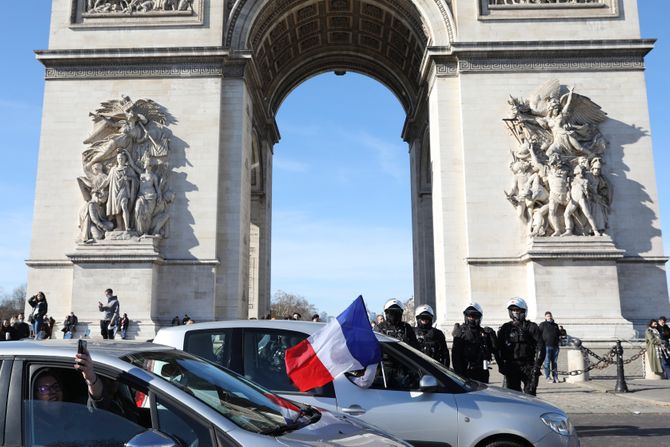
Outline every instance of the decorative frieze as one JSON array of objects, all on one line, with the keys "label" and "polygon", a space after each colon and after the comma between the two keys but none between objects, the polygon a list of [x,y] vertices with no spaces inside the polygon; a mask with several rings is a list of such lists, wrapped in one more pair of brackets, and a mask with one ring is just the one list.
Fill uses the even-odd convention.
[{"label": "decorative frieze", "polygon": [[516,72],[572,72],[627,71],[639,71],[645,69],[643,57],[631,56],[632,57],[572,58],[550,59],[541,60],[533,59],[484,59],[460,59],[456,62],[442,62],[436,63],[436,75],[441,76],[455,76],[461,73],[493,73]]},{"label": "decorative frieze", "polygon": [[50,80],[85,79],[122,79],[145,78],[172,78],[215,77],[219,77],[223,76],[223,68],[221,64],[200,64],[178,65],[113,65],[90,66],[79,66],[47,67],[45,70],[45,79]]},{"label": "decorative frieze", "polygon": [[480,0],[480,20],[493,20],[554,19],[604,17],[614,17],[618,15],[618,6],[619,0]]}]

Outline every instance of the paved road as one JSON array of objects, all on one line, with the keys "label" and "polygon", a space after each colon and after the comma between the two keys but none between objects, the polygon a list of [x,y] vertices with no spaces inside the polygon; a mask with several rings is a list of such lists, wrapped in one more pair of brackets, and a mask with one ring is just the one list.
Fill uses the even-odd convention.
[{"label": "paved road", "polygon": [[647,445],[659,446],[670,446],[670,381],[650,381],[633,379],[628,381],[628,387],[631,392],[626,394],[616,394],[611,392],[615,386],[615,380],[596,380],[580,384],[562,383],[555,384],[539,381],[538,397],[559,407],[568,413],[579,434],[582,447],[643,447]]},{"label": "paved road", "polygon": [[667,413],[659,414],[587,414],[583,413],[570,415],[579,434],[582,447],[624,447],[661,446],[670,446],[670,417]]}]

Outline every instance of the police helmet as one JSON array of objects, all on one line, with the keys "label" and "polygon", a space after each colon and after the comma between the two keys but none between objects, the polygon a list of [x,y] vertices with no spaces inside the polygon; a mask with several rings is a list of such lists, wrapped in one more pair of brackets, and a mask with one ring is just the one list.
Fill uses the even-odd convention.
[{"label": "police helmet", "polygon": [[474,302],[472,302],[467,306],[463,312],[464,316],[470,313],[479,313],[481,317],[482,315],[483,317],[483,312],[482,308],[478,303]]},{"label": "police helmet", "polygon": [[[506,307],[507,307],[510,318],[514,320],[524,320],[528,309],[526,302],[523,298],[518,297],[514,297],[508,301]],[[520,309],[520,311],[511,311],[512,306]]]},{"label": "police helmet", "polygon": [[471,324],[473,323],[478,326],[481,322],[483,312],[481,307],[478,303],[474,302],[468,305],[463,312],[464,318],[464,322],[467,324]]},{"label": "police helmet", "polygon": [[385,303],[384,307],[384,311],[386,311],[393,307],[397,307],[402,311],[404,311],[404,306],[402,302],[400,300],[396,299],[390,299]]},{"label": "police helmet", "polygon": [[434,319],[434,312],[431,306],[430,305],[424,304],[425,305],[418,306],[415,311],[415,315],[417,318],[423,314],[428,314],[428,317],[429,315],[431,319]]}]

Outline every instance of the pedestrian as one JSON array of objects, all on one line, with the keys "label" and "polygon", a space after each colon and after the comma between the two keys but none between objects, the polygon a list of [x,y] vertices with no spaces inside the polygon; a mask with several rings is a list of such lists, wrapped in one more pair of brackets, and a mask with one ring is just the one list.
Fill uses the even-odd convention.
[{"label": "pedestrian", "polygon": [[302,317],[300,313],[296,312],[295,311],[292,315],[291,319],[294,320],[299,321],[297,320],[302,320]]},{"label": "pedestrian", "polygon": [[188,324],[187,323],[190,319],[189,315],[187,314],[185,314],[183,319],[182,320],[182,325]]},{"label": "pedestrian", "polygon": [[37,294],[28,299],[28,303],[33,309],[31,316],[32,318],[33,331],[36,336],[41,329],[44,318],[47,313],[48,309],[48,305],[45,294],[41,290]]},{"label": "pedestrian", "polygon": [[390,299],[385,304],[384,309],[385,321],[377,326],[376,331],[397,339],[406,343],[417,350],[419,347],[414,330],[408,323],[401,320],[404,312],[404,306],[400,300],[394,299]]},{"label": "pedestrian", "polygon": [[126,313],[124,313],[122,318],[120,320],[119,324],[121,332],[121,338],[125,340],[127,335],[127,330],[129,325],[129,321],[128,317]]},{"label": "pedestrian", "polygon": [[663,344],[666,348],[670,348],[670,327],[666,324],[667,320],[665,316],[660,316],[658,320],[658,325],[657,329],[659,333],[661,340]]},{"label": "pedestrian", "polygon": [[14,340],[14,329],[11,324],[11,321],[6,319],[1,322],[0,328],[0,341],[9,341]]},{"label": "pedestrian", "polygon": [[24,321],[24,313],[20,313],[16,315],[16,324],[15,322],[16,330],[16,334],[17,340],[25,339],[30,337],[31,333],[31,328],[29,324]]},{"label": "pedestrian", "polygon": [[320,322],[321,320],[319,314],[313,314],[311,320],[313,322]]},{"label": "pedestrian", "polygon": [[102,334],[103,339],[114,339],[115,334],[119,318],[120,305],[117,296],[113,295],[113,290],[109,288],[105,290],[105,295],[107,302],[104,306],[102,302],[98,302],[98,308],[100,312],[104,312],[104,318],[100,322],[101,336]]},{"label": "pedestrian", "polygon": [[171,324],[172,326],[176,326],[180,325],[180,320],[178,315],[177,315],[172,319]]},{"label": "pedestrian", "polygon": [[71,339],[76,331],[76,329],[78,322],[78,317],[72,311],[65,319],[61,331],[64,332],[63,339]]},{"label": "pedestrian", "polygon": [[651,319],[645,332],[646,352],[650,369],[656,374],[661,375],[663,379],[670,379],[670,369],[668,365],[670,354],[663,344],[658,329],[658,321]]},{"label": "pedestrian", "polygon": [[554,322],[552,313],[549,311],[545,311],[545,321],[539,324],[539,326],[545,346],[545,353],[544,368],[545,378],[547,382],[557,383],[558,381],[557,362],[560,349],[560,327]]},{"label": "pedestrian", "polygon": [[478,303],[474,302],[463,310],[464,320],[463,324],[456,323],[452,333],[453,337],[452,356],[453,368],[459,374],[468,378],[485,383],[489,382],[489,365],[497,353],[497,339],[494,330],[489,327],[482,327],[483,310]]},{"label": "pedestrian", "polygon": [[521,385],[523,382],[523,390],[524,394],[536,395],[537,380],[540,375],[545,353],[544,344],[538,325],[525,319],[528,308],[524,299],[516,297],[507,302],[507,308],[511,321],[504,323],[500,328],[497,335],[499,356],[499,370],[505,377],[506,388],[522,391]]},{"label": "pedestrian", "polygon": [[48,337],[49,339],[52,338],[53,334],[53,330],[55,323],[55,319],[52,318],[54,317],[49,316],[46,320],[47,323],[49,328],[48,331]]},{"label": "pedestrian", "polygon": [[430,305],[425,304],[417,307],[415,312],[416,326],[414,329],[420,351],[447,367],[450,367],[450,358],[445,335],[441,330],[433,327],[434,311]]}]

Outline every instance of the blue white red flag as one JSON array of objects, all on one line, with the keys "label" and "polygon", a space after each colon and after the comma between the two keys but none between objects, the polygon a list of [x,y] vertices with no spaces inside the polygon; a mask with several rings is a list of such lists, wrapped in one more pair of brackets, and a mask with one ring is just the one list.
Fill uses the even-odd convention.
[{"label": "blue white red flag", "polygon": [[381,360],[381,348],[371,326],[362,296],[359,296],[350,306],[337,317],[306,339],[286,351],[285,359],[287,374],[300,391],[305,391],[322,386],[330,382],[338,375],[349,371],[360,370],[377,363]]}]

